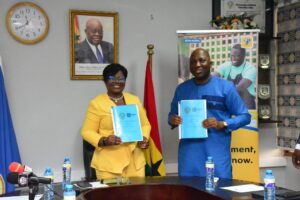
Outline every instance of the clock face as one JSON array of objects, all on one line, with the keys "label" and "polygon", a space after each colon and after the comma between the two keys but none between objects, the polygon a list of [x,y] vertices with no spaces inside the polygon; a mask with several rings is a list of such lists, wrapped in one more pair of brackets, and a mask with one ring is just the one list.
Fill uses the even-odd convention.
[{"label": "clock face", "polygon": [[6,23],[9,33],[18,41],[25,44],[33,44],[38,42],[45,38],[48,32],[49,26],[49,21],[47,15],[43,9],[39,7],[35,4],[27,2],[22,2],[14,5],[9,11],[6,18]]}]

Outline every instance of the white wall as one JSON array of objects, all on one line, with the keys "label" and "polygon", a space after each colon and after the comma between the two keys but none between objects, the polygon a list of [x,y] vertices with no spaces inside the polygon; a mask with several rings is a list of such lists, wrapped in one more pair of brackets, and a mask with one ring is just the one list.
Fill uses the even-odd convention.
[{"label": "white wall", "polygon": [[[178,141],[177,136],[177,130],[171,131],[167,124],[167,116],[171,99],[177,83],[177,41],[176,30],[201,29],[209,29],[209,23],[211,16],[211,0],[154,0],[150,1],[140,0],[42,0],[31,1],[43,7],[48,14],[50,21],[50,30],[45,40],[35,45],[24,45],[17,42],[8,34],[5,25],[6,14],[9,8],[18,1],[14,0],[0,0],[0,14],[1,18],[0,27],[0,54],[3,60],[5,75],[6,90],[8,96],[16,134],[21,154],[22,162],[33,168],[38,175],[42,175],[44,168],[49,165],[54,168],[56,181],[61,180],[61,166],[64,156],[70,156],[72,160],[73,171],[76,179],[83,177],[82,144],[80,134],[80,128],[85,115],[89,100],[99,93],[107,91],[101,81],[70,81],[69,47],[69,20],[68,13],[69,9],[107,11],[115,11],[119,13],[119,62],[128,68],[129,74],[126,90],[136,94],[143,100],[143,94],[145,67],[147,58],[146,45],[150,43],[155,45],[155,53],[153,59],[153,79],[155,87],[159,125],[165,162],[170,172],[176,171]],[[300,173],[291,166],[290,160],[287,160],[287,166],[275,168],[274,171],[278,185],[290,188],[299,189]],[[265,125],[260,130],[262,160],[269,159],[270,155],[278,156],[281,152],[276,150],[275,141],[276,127]]]},{"label": "white wall", "polygon": [[6,88],[15,130],[21,154],[22,162],[32,167],[40,175],[48,164],[55,169],[56,179],[60,179],[60,169],[64,156],[71,156],[73,169],[78,172],[77,178],[83,176],[82,144],[79,132],[90,99],[102,92],[107,92],[102,81],[70,81],[69,47],[69,9],[107,11],[115,11],[119,13],[119,62],[128,68],[129,74],[126,90],[131,92],[143,99],[144,80],[147,57],[147,44],[151,43],[155,45],[155,53],[153,59],[153,79],[155,87],[159,125],[166,163],[177,163],[177,132],[170,130],[167,124],[167,116],[171,99],[177,83],[177,39],[176,30],[183,29],[208,29],[211,16],[211,0],[190,0],[186,1],[178,0],[88,0],[41,0],[31,1],[38,4],[47,12],[50,22],[50,29],[47,37],[40,43],[33,45],[24,45],[17,42],[10,36],[5,27],[5,20],[8,9],[18,1],[14,0],[0,0],[0,14],[1,18],[0,29],[0,54],[3,59]]}]

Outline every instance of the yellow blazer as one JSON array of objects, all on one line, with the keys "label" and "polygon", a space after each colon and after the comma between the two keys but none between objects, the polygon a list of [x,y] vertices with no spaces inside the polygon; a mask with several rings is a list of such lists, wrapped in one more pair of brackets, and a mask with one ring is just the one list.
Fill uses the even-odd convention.
[{"label": "yellow blazer", "polygon": [[[136,142],[128,143],[124,143],[120,145],[116,145],[104,147],[105,148],[98,147],[98,143],[101,137],[106,137],[114,134],[111,113],[111,107],[117,105],[112,101],[111,101],[106,93],[99,95],[90,102],[84,123],[81,132],[83,139],[93,145],[95,149],[91,163],[91,167],[92,167],[100,171],[104,171],[114,173],[122,173],[124,168],[128,165],[132,156],[134,156],[133,160],[134,160],[136,169],[140,169],[140,168],[145,166],[145,159],[143,150],[138,147]],[[138,97],[133,95],[129,93],[123,93],[126,104],[135,104],[138,106],[143,136],[149,138],[151,126],[147,118],[145,110],[140,101]]]}]

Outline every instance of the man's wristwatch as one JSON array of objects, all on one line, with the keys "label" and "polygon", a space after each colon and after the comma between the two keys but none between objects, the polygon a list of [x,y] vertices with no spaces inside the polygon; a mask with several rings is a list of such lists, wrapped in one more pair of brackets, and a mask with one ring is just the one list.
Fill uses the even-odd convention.
[{"label": "man's wristwatch", "polygon": [[223,121],[223,124],[224,128],[227,128],[228,126],[227,122]]}]

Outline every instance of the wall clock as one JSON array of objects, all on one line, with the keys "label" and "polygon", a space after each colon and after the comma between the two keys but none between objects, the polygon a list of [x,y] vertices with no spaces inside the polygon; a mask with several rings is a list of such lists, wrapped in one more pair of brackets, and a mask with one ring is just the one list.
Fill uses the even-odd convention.
[{"label": "wall clock", "polygon": [[47,15],[45,11],[40,7],[33,3],[29,2],[21,2],[12,6],[9,10],[6,16],[6,24],[8,31],[12,36],[15,40],[24,44],[34,44],[39,42],[44,39],[47,35],[49,28],[49,20]]}]

